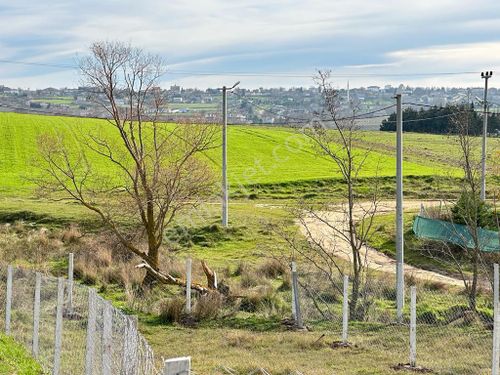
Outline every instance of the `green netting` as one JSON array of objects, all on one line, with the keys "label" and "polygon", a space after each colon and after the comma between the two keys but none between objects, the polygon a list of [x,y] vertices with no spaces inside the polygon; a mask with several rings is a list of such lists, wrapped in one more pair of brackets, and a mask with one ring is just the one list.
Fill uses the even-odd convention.
[{"label": "green netting", "polygon": [[[468,230],[467,226],[453,223],[445,221],[427,218],[420,216],[416,216],[413,225],[413,230],[417,237],[427,239],[452,243],[459,246],[470,248],[474,248],[474,243],[473,238]],[[479,242],[481,251],[488,252],[500,252],[499,233],[495,231],[479,228],[478,231]]]}]

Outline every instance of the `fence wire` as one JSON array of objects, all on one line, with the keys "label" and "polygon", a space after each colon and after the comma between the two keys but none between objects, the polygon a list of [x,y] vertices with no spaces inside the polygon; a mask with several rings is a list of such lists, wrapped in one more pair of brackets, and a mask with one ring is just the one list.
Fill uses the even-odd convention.
[{"label": "fence wire", "polygon": [[[95,374],[152,375],[159,373],[155,366],[155,359],[152,349],[137,328],[137,319],[127,315],[96,294],[91,288],[78,284],[70,285],[68,280],[64,280],[64,295],[62,309],[61,349],[59,354],[56,348],[56,330],[58,286],[58,278],[45,276],[41,277],[38,352],[33,353],[34,331],[34,316],[36,272],[14,267],[12,274],[12,295],[10,335],[36,357],[45,370],[53,372],[57,357],[60,358],[58,375],[91,375]],[[2,318],[2,329],[5,329],[6,288],[2,287],[0,297]],[[0,276],[5,287],[7,277],[4,269]]]},{"label": "fence wire", "polygon": [[[348,297],[349,305],[348,344],[375,352],[379,352],[383,367],[387,369],[393,366],[409,364],[410,328],[410,286],[415,285],[417,290],[416,311],[416,355],[418,367],[435,374],[491,374],[493,330],[493,293],[488,288],[480,289],[474,303],[463,288],[438,282],[409,279],[405,284],[405,303],[402,319],[397,319],[396,300],[395,275],[374,274],[367,275],[361,280],[358,293],[355,294],[352,277],[349,278]],[[342,327],[343,281],[340,272],[328,280],[323,273],[316,271],[299,270],[300,299],[302,318],[306,326],[315,322],[329,322],[329,330],[335,334],[341,343]]]}]

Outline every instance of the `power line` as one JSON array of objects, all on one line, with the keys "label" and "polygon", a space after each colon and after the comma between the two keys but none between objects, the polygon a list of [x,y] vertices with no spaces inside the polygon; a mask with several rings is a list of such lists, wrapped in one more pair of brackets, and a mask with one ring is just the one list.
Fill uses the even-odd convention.
[{"label": "power line", "polygon": [[[180,75],[216,76],[221,75],[225,76],[270,77],[297,78],[312,78],[314,75],[306,74],[301,74],[289,72],[261,72],[239,71],[203,71],[174,69],[167,69],[165,74]],[[405,77],[410,76],[415,77],[438,76],[445,76],[466,75],[479,74],[479,71],[457,71],[453,72],[447,71],[441,72],[416,72],[394,73],[380,73],[370,72],[366,73],[358,72],[336,73],[330,73],[331,77],[347,78],[362,77]],[[44,63],[16,60],[4,59],[0,59],[0,63],[11,64],[37,66],[65,69],[78,69],[79,67],[75,65],[64,64]]]},{"label": "power line", "polygon": [[[269,109],[259,105],[240,95],[236,92],[233,92],[233,96],[234,95],[243,100],[252,106],[275,116],[282,117],[287,120],[292,120],[298,123],[306,123],[310,122],[314,120],[325,121],[330,121],[335,120],[332,118],[325,118],[320,116],[316,118],[303,118],[291,116],[280,114]],[[356,115],[343,117],[334,119],[338,121],[352,119],[365,119],[387,117],[387,114],[375,116],[368,116],[391,108],[395,106],[395,104],[380,108],[367,112]]]},{"label": "power line", "polygon": [[0,63],[9,64],[21,65],[38,66],[55,68],[64,69],[78,69],[78,67],[73,65],[58,64],[44,63],[33,62],[23,61],[10,60],[4,59],[0,59]]}]

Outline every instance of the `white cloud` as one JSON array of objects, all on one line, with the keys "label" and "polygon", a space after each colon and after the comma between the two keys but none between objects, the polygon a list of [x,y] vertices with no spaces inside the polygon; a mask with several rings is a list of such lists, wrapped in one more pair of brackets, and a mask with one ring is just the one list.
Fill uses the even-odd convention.
[{"label": "white cloud", "polygon": [[[397,69],[401,72],[480,69],[489,65],[500,65],[492,55],[498,52],[498,43],[488,42],[499,28],[500,1],[492,0],[405,0],[396,2],[387,0],[207,0],[203,1],[163,0],[120,1],[116,0],[87,0],[80,2],[61,0],[21,0],[13,1],[0,0],[0,47],[0,56],[5,59],[58,63],[71,61],[79,54],[84,53],[92,40],[119,39],[163,55],[171,67],[176,69],[223,70],[232,71],[269,69],[283,71],[297,71],[301,74],[312,74],[315,68],[324,63],[341,71],[369,71],[391,72]],[[12,82],[30,81],[34,73],[26,67],[2,66],[1,80]],[[181,78],[202,87],[214,81],[214,77],[201,77]],[[269,77],[249,80],[252,85],[267,85],[273,82]],[[303,51],[301,59],[279,59],[286,51],[293,51],[297,56]],[[54,76],[47,72],[35,79],[39,84]],[[245,58],[252,62],[253,67],[239,68]],[[12,78],[22,74],[23,68],[27,72],[24,78]],[[484,21],[484,9],[488,9],[489,18]],[[276,79],[274,85],[283,85],[283,79]],[[471,43],[459,44],[464,37]],[[69,86],[78,82],[66,82]]]}]

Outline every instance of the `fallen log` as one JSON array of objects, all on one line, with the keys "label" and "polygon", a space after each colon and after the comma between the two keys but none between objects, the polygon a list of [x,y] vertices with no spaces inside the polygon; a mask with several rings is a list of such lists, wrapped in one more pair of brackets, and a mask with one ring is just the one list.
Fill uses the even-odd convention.
[{"label": "fallen log", "polygon": [[[168,274],[163,273],[152,268],[148,263],[142,262],[135,267],[141,269],[145,269],[158,281],[165,284],[171,285],[175,285],[180,286],[186,288],[186,280],[180,279]],[[203,294],[210,292],[210,289],[203,286],[203,285],[195,283],[191,283],[191,289],[199,292]]]}]

